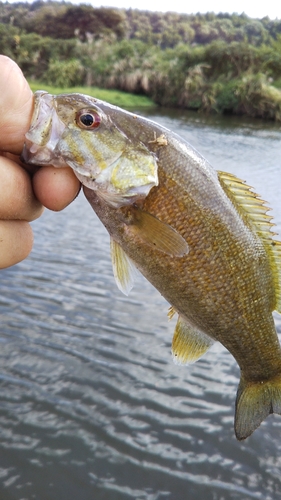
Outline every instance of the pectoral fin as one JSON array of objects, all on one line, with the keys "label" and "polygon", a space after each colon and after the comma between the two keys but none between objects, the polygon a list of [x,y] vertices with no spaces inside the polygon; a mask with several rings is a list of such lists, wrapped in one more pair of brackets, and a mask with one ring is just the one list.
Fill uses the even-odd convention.
[{"label": "pectoral fin", "polygon": [[162,252],[172,256],[173,257],[182,257],[187,254],[189,250],[188,245],[184,238],[174,229],[170,225],[163,222],[157,218],[150,214],[137,208],[132,208],[133,223],[128,226],[129,231],[136,236],[140,238],[147,244]]},{"label": "pectoral fin", "polygon": [[193,363],[196,361],[207,352],[209,348],[213,345],[214,341],[208,336],[202,332],[195,329],[191,326],[183,319],[179,316],[176,326],[172,343],[172,351],[174,362],[177,364]]},{"label": "pectoral fin", "polygon": [[131,290],[134,284],[135,278],[138,273],[137,269],[132,261],[123,250],[119,244],[111,237],[110,242],[111,256],[113,269],[113,273],[115,278],[116,283],[119,289],[127,296]]}]

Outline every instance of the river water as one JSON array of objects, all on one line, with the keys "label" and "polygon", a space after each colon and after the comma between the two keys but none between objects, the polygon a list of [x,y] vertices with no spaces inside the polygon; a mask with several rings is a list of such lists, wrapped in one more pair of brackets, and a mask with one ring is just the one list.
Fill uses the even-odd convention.
[{"label": "river water", "polygon": [[[232,356],[218,343],[202,358],[192,366],[174,366],[170,352],[174,323],[167,321],[167,304],[157,291],[140,276],[128,299],[120,293],[114,282],[109,255],[109,237],[82,194],[62,213],[45,212],[41,219],[33,223],[35,238],[34,248],[29,258],[16,266],[1,272],[0,291],[1,330],[0,337],[0,500],[7,500],[218,500],[279,499],[281,494],[281,416],[270,416],[246,442],[236,442],[233,430],[234,402],[240,372]],[[152,110],[148,116],[182,135],[208,159],[216,169],[232,172],[248,182],[272,206],[277,228],[281,234],[280,172],[281,160],[281,131],[277,125],[260,121],[253,122],[238,118],[202,117],[198,114]],[[277,330],[281,334],[281,319],[276,315]]]}]

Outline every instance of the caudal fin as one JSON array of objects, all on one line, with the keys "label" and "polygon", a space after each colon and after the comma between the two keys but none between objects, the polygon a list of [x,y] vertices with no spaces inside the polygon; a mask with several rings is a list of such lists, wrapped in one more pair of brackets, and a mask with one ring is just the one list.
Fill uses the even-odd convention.
[{"label": "caudal fin", "polygon": [[235,433],[238,440],[243,440],[250,436],[254,431],[269,414],[274,413],[281,414],[281,374],[269,380],[262,382],[246,382],[242,376],[237,392],[235,418]]}]

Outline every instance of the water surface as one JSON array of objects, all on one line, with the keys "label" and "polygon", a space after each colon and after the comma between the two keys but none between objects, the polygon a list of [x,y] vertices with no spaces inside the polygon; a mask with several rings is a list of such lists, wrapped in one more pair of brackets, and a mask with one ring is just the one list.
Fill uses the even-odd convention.
[{"label": "water surface", "polygon": [[[84,500],[192,500],[279,499],[281,494],[281,417],[271,416],[246,442],[238,443],[233,434],[234,403],[239,376],[239,370],[232,356],[218,343],[197,363],[188,367],[180,367],[173,364],[170,351],[174,322],[167,322],[167,302],[141,277],[128,298],[121,294],[114,283],[109,255],[109,237],[82,194],[74,203],[61,213],[46,212],[41,219],[33,223],[35,238],[34,250],[25,262],[1,272],[0,292],[1,331],[0,336],[0,500],[67,500],[77,498]],[[198,149],[217,169],[231,172],[246,180],[273,208],[277,229],[281,233],[280,175],[281,155],[281,132],[278,126],[261,121],[208,117],[176,111],[169,113],[155,110],[150,117],[179,133]],[[281,321],[276,314],[276,326],[281,334]]]}]

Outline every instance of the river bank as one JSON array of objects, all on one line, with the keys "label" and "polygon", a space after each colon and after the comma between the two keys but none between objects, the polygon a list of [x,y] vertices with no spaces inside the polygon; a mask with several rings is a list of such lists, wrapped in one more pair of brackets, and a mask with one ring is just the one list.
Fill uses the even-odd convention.
[{"label": "river bank", "polygon": [[33,92],[40,90],[45,90],[51,94],[56,95],[62,93],[79,93],[91,96],[96,98],[124,108],[144,108],[152,107],[155,105],[152,100],[148,97],[143,95],[138,95],[122,91],[110,89],[103,89],[96,87],[88,87],[84,86],[72,87],[58,87],[39,82],[35,82],[29,81],[29,84]]}]

